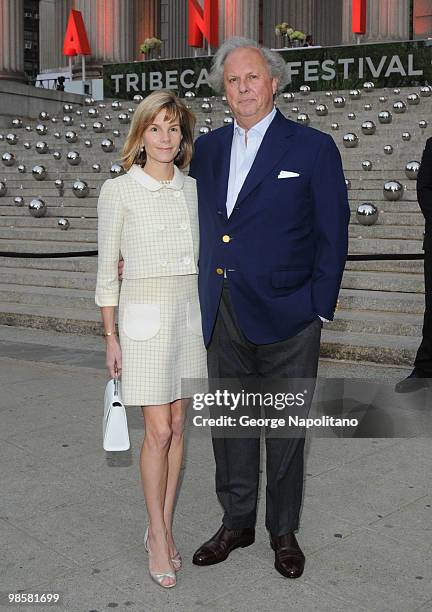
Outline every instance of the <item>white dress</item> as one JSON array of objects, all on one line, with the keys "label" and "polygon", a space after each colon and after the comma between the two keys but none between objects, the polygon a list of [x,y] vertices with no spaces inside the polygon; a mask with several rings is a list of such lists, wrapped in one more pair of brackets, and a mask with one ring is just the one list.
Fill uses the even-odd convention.
[{"label": "white dress", "polygon": [[[104,182],[98,202],[98,275],[95,301],[100,306],[119,305],[119,336],[122,352],[122,372],[121,383],[123,400],[126,405],[161,405],[189,395],[188,379],[203,379],[207,378],[206,353],[202,335],[197,282],[197,261],[199,244],[196,187],[194,179],[184,176],[176,167],[173,182],[168,186],[162,185],[143,171],[139,166],[133,166],[127,174]],[[126,261],[121,289],[117,279],[117,266],[119,249]]]}]

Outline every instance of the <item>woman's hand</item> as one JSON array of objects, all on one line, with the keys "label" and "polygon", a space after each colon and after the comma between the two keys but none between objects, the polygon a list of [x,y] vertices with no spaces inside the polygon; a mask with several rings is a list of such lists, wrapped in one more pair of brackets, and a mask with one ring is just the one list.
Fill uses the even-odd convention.
[{"label": "woman's hand", "polygon": [[121,376],[122,368],[122,356],[120,344],[118,339],[116,335],[106,337],[106,366],[109,372],[111,378],[118,378]]}]

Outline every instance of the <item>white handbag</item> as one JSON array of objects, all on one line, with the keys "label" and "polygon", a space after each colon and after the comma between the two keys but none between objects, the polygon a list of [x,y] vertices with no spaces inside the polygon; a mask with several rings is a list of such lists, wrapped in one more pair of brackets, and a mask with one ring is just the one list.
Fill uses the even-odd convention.
[{"label": "white handbag", "polygon": [[127,420],[125,407],[121,400],[120,383],[118,379],[110,379],[106,386],[104,400],[103,429],[103,447],[105,451],[124,451],[130,449],[130,444]]}]

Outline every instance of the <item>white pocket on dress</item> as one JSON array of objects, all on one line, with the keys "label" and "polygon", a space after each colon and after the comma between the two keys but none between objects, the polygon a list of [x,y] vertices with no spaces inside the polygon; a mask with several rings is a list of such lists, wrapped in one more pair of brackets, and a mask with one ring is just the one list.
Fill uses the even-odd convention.
[{"label": "white pocket on dress", "polygon": [[194,334],[198,336],[202,336],[202,330],[201,313],[200,308],[198,302],[187,302],[187,326]]},{"label": "white pocket on dress", "polygon": [[157,334],[160,329],[160,308],[159,304],[126,303],[123,318],[123,328],[126,335],[131,339],[141,341],[150,339]]}]

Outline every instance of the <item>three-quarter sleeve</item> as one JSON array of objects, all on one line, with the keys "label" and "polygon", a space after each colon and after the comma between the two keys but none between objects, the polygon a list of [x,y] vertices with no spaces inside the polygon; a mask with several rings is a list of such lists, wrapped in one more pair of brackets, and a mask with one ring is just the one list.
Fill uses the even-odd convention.
[{"label": "three-quarter sleeve", "polygon": [[117,306],[119,301],[119,293],[120,285],[118,277],[118,266],[121,238],[124,216],[124,212],[122,200],[119,190],[115,184],[115,179],[109,179],[102,186],[97,204],[98,220],[98,265],[96,286],[95,301],[98,306]]}]

